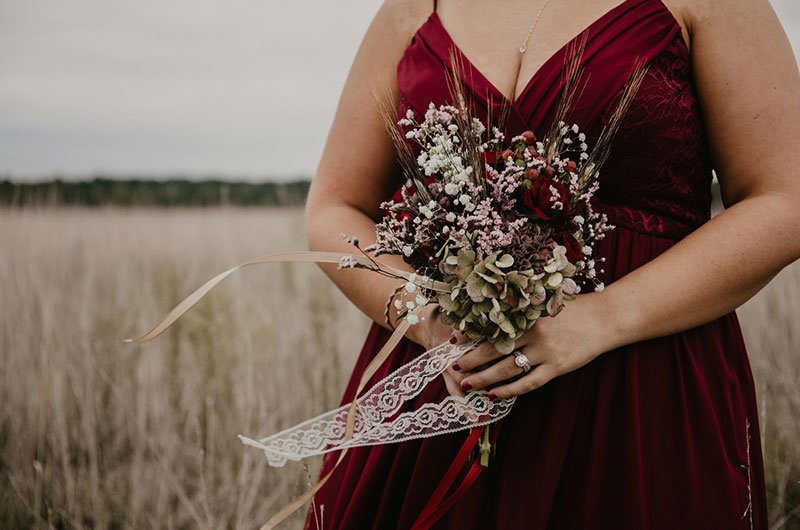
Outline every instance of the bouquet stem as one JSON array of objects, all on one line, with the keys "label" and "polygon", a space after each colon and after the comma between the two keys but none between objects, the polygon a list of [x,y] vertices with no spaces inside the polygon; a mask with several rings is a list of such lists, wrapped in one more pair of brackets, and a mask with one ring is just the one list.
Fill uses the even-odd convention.
[{"label": "bouquet stem", "polygon": [[484,429],[481,439],[479,443],[480,453],[480,464],[484,467],[488,467],[489,463],[489,459],[491,448],[491,442],[489,438],[489,431],[492,424],[487,424]]}]

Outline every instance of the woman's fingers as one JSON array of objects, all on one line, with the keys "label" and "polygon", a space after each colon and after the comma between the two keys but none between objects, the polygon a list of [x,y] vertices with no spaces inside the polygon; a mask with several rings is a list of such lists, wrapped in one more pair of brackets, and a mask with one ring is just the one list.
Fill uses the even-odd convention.
[{"label": "woman's fingers", "polygon": [[452,368],[459,372],[466,372],[474,370],[474,369],[503,356],[488,342],[483,342],[475,348],[463,354],[453,363]]},{"label": "woman's fingers", "polygon": [[519,376],[523,373],[523,369],[515,364],[515,356],[509,355],[499,361],[484,369],[464,377],[461,382],[461,388],[464,390],[478,390],[486,388],[494,384]]},{"label": "woman's fingers", "polygon": [[465,391],[460,387],[460,382],[463,377],[462,374],[455,373],[449,366],[442,374],[447,389],[451,396],[465,397]]},{"label": "woman's fingers", "polygon": [[540,364],[534,368],[522,377],[512,382],[506,383],[492,388],[490,392],[499,400],[521,395],[539,388],[554,378],[559,375],[553,365],[549,364]]}]

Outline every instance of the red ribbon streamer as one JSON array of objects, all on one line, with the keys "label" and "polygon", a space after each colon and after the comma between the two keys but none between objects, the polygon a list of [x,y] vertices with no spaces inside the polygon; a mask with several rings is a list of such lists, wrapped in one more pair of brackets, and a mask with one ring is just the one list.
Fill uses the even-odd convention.
[{"label": "red ribbon streamer", "polygon": [[[480,428],[474,428],[463,444],[435,491],[413,525],[411,530],[428,530],[467,490],[477,478],[484,466],[480,465],[480,458],[476,458],[472,464],[464,479],[453,494],[442,502],[442,498],[449,489],[483,432],[489,425],[485,425]],[[500,422],[495,422],[495,427],[490,437],[493,446],[495,443],[499,432]]]}]

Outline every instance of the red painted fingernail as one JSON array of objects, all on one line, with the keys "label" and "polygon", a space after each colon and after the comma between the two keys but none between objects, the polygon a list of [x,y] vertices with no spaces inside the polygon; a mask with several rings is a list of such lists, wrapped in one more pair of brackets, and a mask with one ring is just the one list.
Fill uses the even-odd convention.
[{"label": "red painted fingernail", "polygon": [[469,390],[472,388],[472,384],[470,382],[465,380],[466,381],[462,381],[461,386],[463,390]]},{"label": "red painted fingernail", "polygon": [[488,393],[488,398],[493,401],[494,401],[499,398],[498,397],[495,393],[491,392]]},{"label": "red painted fingernail", "polygon": [[460,370],[460,367],[458,363],[456,361],[454,364],[453,362],[452,368],[457,371]]},{"label": "red painted fingernail", "polygon": [[451,336],[449,340],[450,343],[452,344],[456,344],[457,340],[456,336]]}]

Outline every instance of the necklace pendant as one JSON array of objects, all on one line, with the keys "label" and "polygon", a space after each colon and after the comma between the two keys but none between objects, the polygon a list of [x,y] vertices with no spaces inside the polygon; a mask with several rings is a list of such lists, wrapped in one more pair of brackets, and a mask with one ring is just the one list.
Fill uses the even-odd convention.
[{"label": "necklace pendant", "polygon": [[521,45],[523,46],[520,46],[519,51],[522,53],[524,53],[526,50],[527,49],[525,45]]}]

